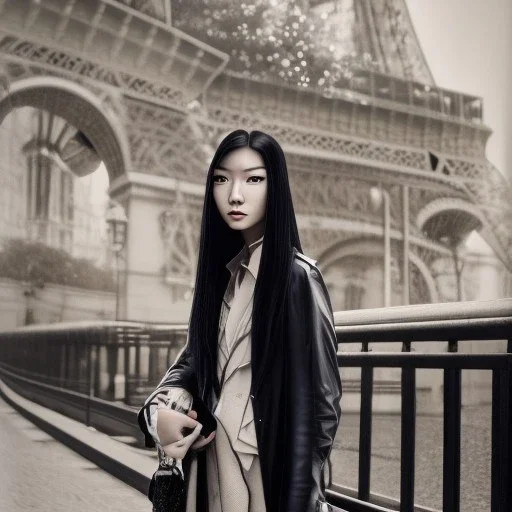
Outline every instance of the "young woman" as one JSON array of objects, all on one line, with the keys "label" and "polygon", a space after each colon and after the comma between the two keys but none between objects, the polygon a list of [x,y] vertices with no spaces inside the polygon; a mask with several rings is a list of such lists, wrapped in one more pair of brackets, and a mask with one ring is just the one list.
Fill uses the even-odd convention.
[{"label": "young woman", "polygon": [[[313,512],[330,510],[324,497],[323,468],[330,451],[340,419],[341,384],[336,356],[337,346],[330,300],[321,274],[314,261],[302,254],[283,151],[275,139],[263,132],[236,130],[225,137],[215,153],[207,177],[196,280],[187,344],[139,413],[139,421],[148,446],[158,445],[160,455],[181,460],[188,485],[187,512]],[[194,403],[206,405],[217,421],[216,430],[206,437],[201,436]]]}]

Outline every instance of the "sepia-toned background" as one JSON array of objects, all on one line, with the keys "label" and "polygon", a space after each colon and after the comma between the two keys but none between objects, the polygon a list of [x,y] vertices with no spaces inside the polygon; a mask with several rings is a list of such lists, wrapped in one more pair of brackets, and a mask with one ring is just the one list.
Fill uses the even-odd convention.
[{"label": "sepia-toned background", "polygon": [[[87,321],[94,327],[112,319],[162,326],[186,326],[193,295],[206,171],[216,146],[225,134],[236,128],[257,129],[273,134],[285,149],[297,221],[305,254],[318,262],[336,312],[395,306],[423,305],[504,299],[512,297],[512,100],[509,92],[512,81],[512,3],[508,0],[246,0],[0,0],[0,332],[32,325],[49,326]],[[482,371],[463,376],[463,404],[466,408],[464,510],[488,510],[490,445],[476,442],[477,432],[490,433],[491,373]],[[399,488],[399,370],[378,368],[374,376],[375,442],[373,448],[375,493],[396,496]],[[442,457],[440,437],[443,383],[441,371],[425,370],[416,379],[421,442],[418,446],[418,503],[439,509],[441,481],[431,462]],[[140,349],[133,369],[121,353],[106,350],[97,356],[105,364],[98,382],[99,398],[138,405],[146,388],[139,386],[133,404],[125,393],[128,369],[147,387],[160,377],[171,354]],[[334,450],[334,477],[348,487],[357,487],[356,460],[361,370],[349,367],[342,372],[344,384],[343,410],[347,413]],[[459,349],[468,354],[479,352],[481,346],[470,341]],[[76,348],[76,372],[86,367],[86,357]],[[485,351],[503,351],[502,341],[491,341]],[[389,342],[371,349],[377,351],[401,350]],[[440,343],[424,349],[428,352],[443,350]]]}]

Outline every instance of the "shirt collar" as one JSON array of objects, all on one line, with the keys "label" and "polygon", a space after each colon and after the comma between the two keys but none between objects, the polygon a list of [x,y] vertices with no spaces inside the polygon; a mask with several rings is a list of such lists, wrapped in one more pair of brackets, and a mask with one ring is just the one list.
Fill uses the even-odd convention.
[{"label": "shirt collar", "polygon": [[236,273],[240,265],[242,265],[249,270],[255,280],[257,277],[262,249],[264,235],[257,240],[248,245],[245,244],[238,254],[227,263],[226,267],[230,272],[232,276]]}]

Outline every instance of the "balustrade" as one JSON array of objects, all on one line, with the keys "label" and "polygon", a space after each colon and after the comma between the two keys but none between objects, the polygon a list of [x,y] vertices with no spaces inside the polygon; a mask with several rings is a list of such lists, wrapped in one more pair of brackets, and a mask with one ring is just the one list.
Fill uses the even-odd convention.
[{"label": "balustrade", "polygon": [[[492,401],[491,482],[491,512],[508,512],[512,504],[512,444],[510,440],[512,405],[512,298],[499,301],[406,306],[334,313],[339,344],[338,361],[340,368],[361,368],[360,392],[359,469],[358,488],[355,493],[340,482],[332,482],[332,466],[328,464],[328,495],[330,502],[351,511],[428,510],[415,504],[416,382],[418,370],[435,369],[443,371],[443,512],[460,511],[462,372],[491,371],[490,397]],[[21,392],[25,389],[31,398],[77,418],[77,401],[84,405],[81,420],[99,427],[107,423],[109,432],[126,431],[127,426],[137,431],[135,412],[169,367],[186,341],[187,327],[124,322],[101,322],[36,326],[0,333],[0,377]],[[372,432],[374,373],[377,368],[398,368],[401,373],[400,385],[401,399],[400,500],[385,499],[371,492]],[[458,350],[468,341],[478,342],[479,353],[466,353]],[[380,345],[399,341],[402,351],[379,352]],[[488,341],[503,340],[503,351],[495,352],[485,349]],[[432,352],[432,347],[438,347],[444,341],[443,349]],[[101,414],[110,419],[106,423],[99,420]]]}]

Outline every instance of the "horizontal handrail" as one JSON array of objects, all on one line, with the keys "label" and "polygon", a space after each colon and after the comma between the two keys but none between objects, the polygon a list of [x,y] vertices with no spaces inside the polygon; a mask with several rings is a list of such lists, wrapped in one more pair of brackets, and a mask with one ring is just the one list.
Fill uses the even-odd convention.
[{"label": "horizontal handrail", "polygon": [[448,341],[455,338],[459,341],[475,340],[506,340],[511,336],[512,318],[500,318],[498,319],[475,319],[475,321],[459,320],[412,322],[398,322],[394,324],[380,324],[352,326],[336,326],[336,331],[338,343],[385,342],[419,342]]},{"label": "horizontal handrail", "polygon": [[109,331],[116,332],[120,329],[147,330],[158,332],[170,332],[188,330],[188,325],[183,323],[171,324],[166,324],[150,322],[143,322],[111,320],[102,320],[98,321],[88,320],[83,321],[68,322],[45,324],[36,324],[18,327],[13,329],[1,331],[0,334],[19,333],[24,332],[33,333],[51,331],[56,333],[73,331],[74,332]]},{"label": "horizontal handrail", "polygon": [[512,328],[512,298],[492,301],[481,301],[404,306],[337,312],[333,313],[339,343],[384,342],[416,342],[447,341],[455,339],[459,341],[470,340],[506,340],[511,338]]},{"label": "horizontal handrail", "polygon": [[492,319],[506,317],[512,317],[512,298],[487,301],[472,301],[398,306],[333,312],[336,326],[353,326],[362,325],[366,327],[376,324],[428,322],[467,320],[470,324],[478,319]]},{"label": "horizontal handrail", "polygon": [[512,354],[503,353],[495,354],[471,354],[449,353],[436,354],[414,353],[387,353],[383,352],[367,353],[339,353],[337,357],[339,366],[342,367],[376,367],[381,368],[385,367],[408,368],[439,369],[489,370],[504,370],[512,368]]},{"label": "horizontal handrail", "polygon": [[[510,328],[512,324],[512,299],[502,299],[490,301],[476,301],[388,307],[334,312],[334,320],[340,343],[367,341],[400,341],[410,333],[414,338],[405,341],[446,341],[452,329],[458,340],[469,339],[507,339],[510,335]],[[86,333],[85,343],[98,343],[94,335],[99,332],[121,335],[135,333],[140,334],[147,333],[151,334],[151,341],[157,341],[159,335],[164,337],[159,341],[166,341],[165,336],[171,333],[183,333],[188,331],[188,324],[165,324],[123,321],[82,321],[63,323],[31,325],[0,332],[4,339],[10,335],[46,333],[62,334],[77,333]],[[139,342],[145,343],[144,337],[139,337]],[[366,340],[360,339],[363,333]],[[398,339],[393,339],[394,334]]]}]

